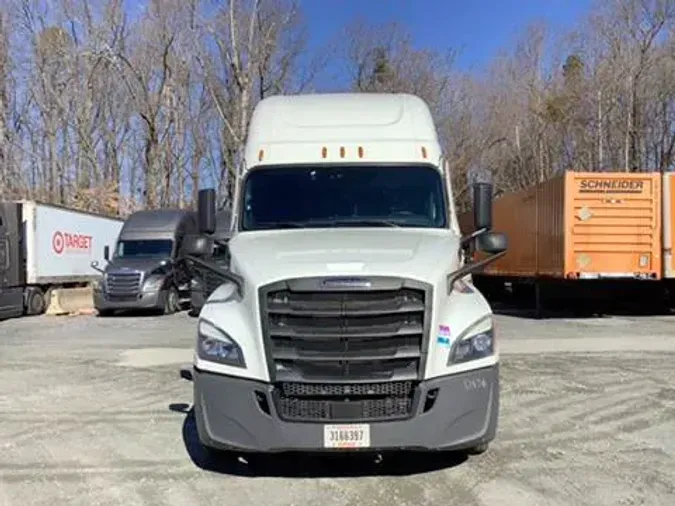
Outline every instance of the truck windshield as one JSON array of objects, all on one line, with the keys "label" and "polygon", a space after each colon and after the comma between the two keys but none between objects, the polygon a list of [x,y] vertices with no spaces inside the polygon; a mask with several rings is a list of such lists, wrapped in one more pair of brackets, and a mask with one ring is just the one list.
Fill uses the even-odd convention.
[{"label": "truck windshield", "polygon": [[401,227],[443,228],[448,225],[442,175],[436,168],[424,165],[398,166],[328,166],[260,168],[252,170],[246,179],[244,190],[244,205],[241,230],[255,230],[289,228],[351,226],[378,226]]},{"label": "truck windshield", "polygon": [[117,257],[125,258],[134,257],[167,257],[171,255],[173,242],[170,240],[123,240],[118,243],[117,250]]}]

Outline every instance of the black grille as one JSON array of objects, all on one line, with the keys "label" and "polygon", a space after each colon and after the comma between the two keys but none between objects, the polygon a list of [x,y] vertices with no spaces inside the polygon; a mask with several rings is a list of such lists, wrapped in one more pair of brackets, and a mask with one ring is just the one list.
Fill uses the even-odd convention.
[{"label": "black grille", "polygon": [[414,403],[414,383],[410,381],[366,384],[328,384],[280,383],[274,392],[275,405],[280,418],[291,421],[330,421],[343,422],[389,420],[407,418],[412,414]]},{"label": "black grille", "polygon": [[132,302],[137,300],[139,296],[137,295],[112,295],[108,294],[107,299],[112,302]]},{"label": "black grille", "polygon": [[107,274],[106,279],[106,291],[110,296],[117,297],[132,297],[138,294],[140,290],[141,272],[112,272]]},{"label": "black grille", "polygon": [[290,397],[344,396],[407,396],[411,394],[413,389],[413,382],[409,381],[402,381],[400,382],[370,383],[344,384],[339,384],[329,383],[325,384],[307,383],[281,383],[279,387],[281,394]]},{"label": "black grille", "polygon": [[289,280],[264,287],[260,291],[261,320],[271,379],[275,386],[275,402],[279,415],[289,420],[351,420],[392,419],[411,416],[415,386],[423,374],[429,330],[431,287],[413,280],[377,277],[368,279],[358,288],[325,290],[322,285],[323,278]]}]

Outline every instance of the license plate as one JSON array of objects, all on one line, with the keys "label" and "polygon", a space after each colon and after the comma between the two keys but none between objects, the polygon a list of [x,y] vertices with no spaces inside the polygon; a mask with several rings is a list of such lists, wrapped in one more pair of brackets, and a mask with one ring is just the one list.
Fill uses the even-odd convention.
[{"label": "license plate", "polygon": [[366,448],[370,446],[370,426],[367,424],[348,424],[344,425],[324,425],[324,447],[329,448]]}]

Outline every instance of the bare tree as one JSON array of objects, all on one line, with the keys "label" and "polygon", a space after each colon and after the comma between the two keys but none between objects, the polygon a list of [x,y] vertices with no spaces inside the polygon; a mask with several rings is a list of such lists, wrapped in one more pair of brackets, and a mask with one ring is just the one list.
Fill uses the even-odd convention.
[{"label": "bare tree", "polygon": [[10,37],[6,13],[0,9],[0,200],[11,194],[15,187],[15,176],[12,170],[12,155],[11,151],[12,141],[11,112],[12,104],[10,103],[11,75],[11,68],[12,64],[9,43]]},{"label": "bare tree", "polygon": [[576,29],[558,36],[542,23],[527,26],[516,43],[505,48],[483,72],[462,72],[454,65],[456,53],[420,47],[402,24],[355,21],[344,27],[333,43],[336,50],[312,56],[307,46],[308,25],[297,0],[150,0],[132,21],[127,18],[123,0],[51,0],[6,0],[0,8],[0,197],[30,197],[123,216],[138,207],[187,207],[195,203],[197,190],[204,181],[212,178],[227,205],[238,195],[238,183],[252,110],[262,98],[276,94],[305,92],[317,88],[317,76],[333,56],[347,67],[348,79],[331,83],[330,89],[370,92],[405,92],[419,95],[430,105],[449,164],[459,207],[469,205],[468,184],[477,177],[490,177],[500,191],[511,191],[539,182],[563,170],[674,170],[675,162],[675,0],[608,0],[596,3]]},{"label": "bare tree", "polygon": [[[299,58],[305,46],[305,33],[296,0],[231,0],[217,8],[210,21],[204,24],[204,36],[201,41],[199,59],[205,82],[221,121],[220,140],[220,158],[221,168],[217,180],[226,184],[220,187],[220,193],[227,201],[237,197],[240,171],[243,167],[243,155],[251,113],[256,103],[266,96],[285,92],[294,87],[301,89],[306,85],[308,79],[296,79],[294,75],[299,69]],[[212,51],[204,49],[213,46],[218,50]]]}]

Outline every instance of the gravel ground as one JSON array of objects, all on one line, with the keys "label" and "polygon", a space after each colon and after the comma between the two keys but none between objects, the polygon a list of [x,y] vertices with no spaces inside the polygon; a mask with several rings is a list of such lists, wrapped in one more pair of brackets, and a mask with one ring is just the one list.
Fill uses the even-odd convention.
[{"label": "gravel ground", "polygon": [[177,364],[190,360],[195,321],[183,313],[167,317],[120,317],[101,320],[93,317],[35,317],[0,322],[0,505],[139,505],[236,504],[432,505],[670,505],[675,502],[675,334],[671,317],[533,320],[511,316],[498,316],[502,369],[502,408],[498,437],[487,453],[464,460],[452,456],[402,455],[376,463],[364,457],[277,457],[260,462],[253,477],[250,466],[225,460],[217,469],[204,469],[190,412],[191,385],[178,379]]}]

